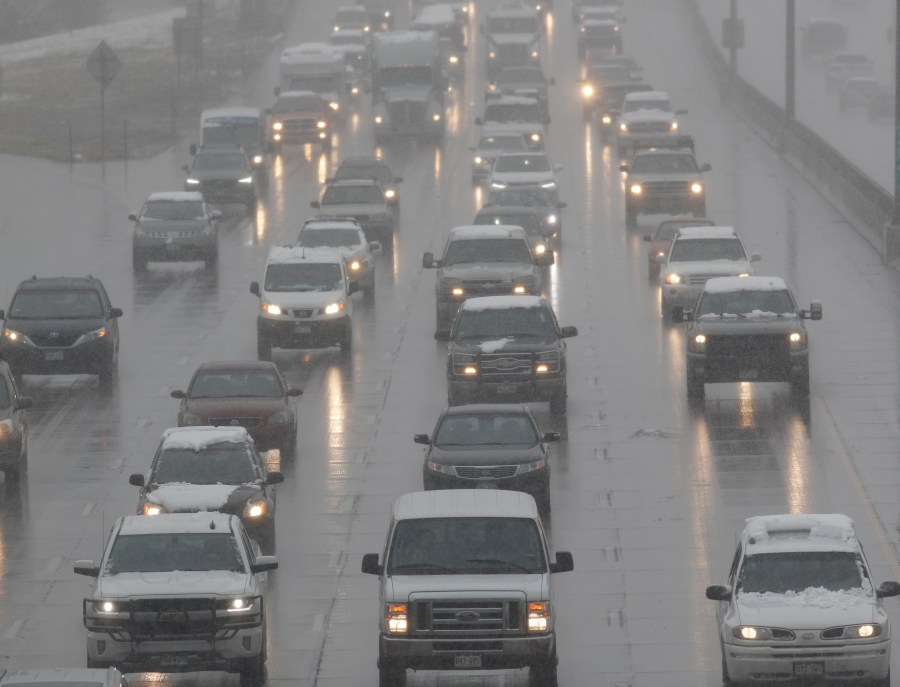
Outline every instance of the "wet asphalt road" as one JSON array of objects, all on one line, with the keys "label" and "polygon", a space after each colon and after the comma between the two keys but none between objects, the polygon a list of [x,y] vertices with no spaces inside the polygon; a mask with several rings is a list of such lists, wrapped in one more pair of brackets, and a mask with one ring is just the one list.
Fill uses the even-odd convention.
[{"label": "wet asphalt road", "polygon": [[[645,77],[690,110],[683,127],[696,136],[698,158],[714,167],[708,178],[708,213],[720,223],[737,226],[750,250],[764,254],[756,272],[786,277],[801,303],[822,299],[826,319],[810,324],[812,397],[808,408],[794,407],[784,384],[708,386],[705,408],[692,413],[685,400],[683,331],[660,323],[657,286],[648,282],[644,234],[658,218],[641,218],[638,231],[626,231],[618,160],[583,121],[577,95],[574,35],[566,3],[548,25],[545,71],[555,79],[549,152],[563,170],[564,241],[549,275],[549,294],[563,324],[577,325],[581,335],[569,342],[569,415],[551,420],[544,405],[535,406],[542,428],[563,433],[554,450],[549,527],[553,548],[574,551],[576,571],[556,578],[561,684],[565,687],[718,685],[720,674],[713,605],[702,596],[706,585],[723,581],[745,516],[781,512],[843,512],[855,519],[877,580],[899,579],[898,338],[900,281],[852,227],[730,112],[711,88],[686,16],[672,0],[647,0],[629,9],[625,47],[645,65]],[[247,286],[259,275],[268,246],[290,243],[339,157],[373,150],[366,106],[348,124],[331,158],[291,149],[276,163],[272,191],[252,222],[235,213],[223,224],[218,275],[207,275],[199,265],[153,266],[145,276],[132,275],[128,216],[151,191],[179,189],[188,143],[149,162],[107,166],[105,185],[97,169],[5,158],[0,161],[0,267],[6,304],[17,281],[30,275],[91,274],[102,277],[115,305],[124,309],[119,379],[111,391],[100,390],[92,377],[25,377],[24,389],[34,400],[28,481],[0,492],[0,666],[83,666],[85,651],[80,602],[91,584],[71,573],[74,559],[97,558],[113,518],[133,512],[138,494],[126,477],[146,469],[162,430],[174,424],[178,404],[168,391],[185,386],[194,368],[205,360],[255,358],[255,300]],[[375,580],[358,572],[362,553],[381,550],[391,500],[421,486],[421,448],[411,443],[414,432],[429,432],[446,399],[445,345],[434,342],[433,273],[419,266],[424,250],[438,251],[449,227],[470,222],[482,197],[470,184],[469,152],[481,99],[483,51],[477,41],[469,51],[466,81],[448,100],[449,135],[442,148],[406,143],[382,151],[404,180],[394,256],[379,255],[376,303],[354,302],[354,352],[348,360],[335,349],[275,354],[291,385],[302,387],[299,456],[283,466],[276,451],[267,458],[287,476],[278,489],[278,572],[271,576],[268,637],[270,684],[364,686],[377,681],[377,590]],[[418,674],[413,685],[525,685],[525,672]],[[291,43],[312,38],[328,26],[329,3],[315,0],[288,31]],[[221,675],[135,677],[137,683],[222,684]],[[248,99],[269,103],[273,72],[248,86]],[[898,601],[886,603],[896,622]]]}]

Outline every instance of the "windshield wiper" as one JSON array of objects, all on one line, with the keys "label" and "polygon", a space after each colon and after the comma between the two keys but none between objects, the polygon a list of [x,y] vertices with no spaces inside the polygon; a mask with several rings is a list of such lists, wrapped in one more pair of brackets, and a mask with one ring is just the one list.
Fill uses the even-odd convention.
[{"label": "windshield wiper", "polygon": [[410,563],[392,566],[391,569],[393,573],[401,570],[414,569],[434,570],[451,573],[455,573],[456,571],[450,568],[437,564],[426,562],[417,562],[413,563]]},{"label": "windshield wiper", "polygon": [[466,563],[483,563],[503,565],[511,566],[527,573],[531,573],[532,570],[517,563],[505,560],[489,558],[485,559],[478,558],[476,559],[466,559]]}]

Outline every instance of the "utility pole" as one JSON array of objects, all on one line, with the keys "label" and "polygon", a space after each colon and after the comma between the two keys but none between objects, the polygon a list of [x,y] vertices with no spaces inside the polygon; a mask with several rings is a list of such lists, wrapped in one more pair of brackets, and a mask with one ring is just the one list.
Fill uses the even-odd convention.
[{"label": "utility pole", "polygon": [[897,35],[897,27],[900,27],[900,0],[896,0],[896,10],[894,39],[895,57],[894,69],[895,95],[895,121],[894,136],[895,156],[894,189],[892,220],[884,226],[883,238],[883,260],[887,262],[893,259],[898,252],[898,247],[900,236],[900,42]]},{"label": "utility pole", "polygon": [[728,45],[729,51],[729,67],[732,80],[737,77],[738,68],[737,53],[739,45],[736,34],[738,24],[737,7],[737,0],[730,0],[730,20],[732,35]]},{"label": "utility pole", "polygon": [[795,118],[796,62],[796,0],[787,0],[786,9],[786,61],[785,84],[785,114],[789,125]]}]

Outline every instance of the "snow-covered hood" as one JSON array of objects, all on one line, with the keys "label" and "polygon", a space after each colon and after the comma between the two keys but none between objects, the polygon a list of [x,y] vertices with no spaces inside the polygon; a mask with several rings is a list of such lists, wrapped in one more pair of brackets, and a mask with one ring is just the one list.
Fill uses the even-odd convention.
[{"label": "snow-covered hood", "polygon": [[168,512],[224,511],[240,515],[245,504],[252,499],[259,499],[262,495],[260,485],[252,483],[243,485],[171,483],[159,485],[147,492],[145,497],[147,501],[161,506]]},{"label": "snow-covered hood", "polygon": [[285,408],[284,397],[247,397],[225,398],[203,398],[187,399],[185,410],[198,415],[206,421],[210,418],[229,417],[257,417],[266,418],[273,413]]},{"label": "snow-covered hood", "polygon": [[170,572],[122,573],[112,575],[102,575],[97,581],[97,596],[107,598],[194,596],[200,595],[223,596],[246,594],[254,589],[253,575],[244,573],[225,571],[172,571]]},{"label": "snow-covered hood", "polygon": [[265,297],[266,301],[274,303],[284,308],[310,309],[324,307],[324,305],[342,300],[346,296],[342,290],[334,291],[316,291],[294,292],[288,291],[266,292]]},{"label": "snow-covered hood", "polygon": [[487,262],[483,263],[468,263],[450,266],[442,268],[441,278],[464,281],[468,279],[489,280],[504,280],[511,284],[520,280],[534,276],[536,270],[533,265],[525,263],[514,263],[506,262],[498,263]]},{"label": "snow-covered hood", "polygon": [[462,574],[458,575],[408,575],[385,577],[385,590],[386,600],[397,601],[415,601],[416,597],[430,599],[447,593],[464,594],[463,598],[494,597],[506,595],[523,597],[523,600],[547,600],[549,596],[549,574],[509,574],[481,575]]},{"label": "snow-covered hood", "polygon": [[753,274],[753,270],[748,260],[712,260],[708,261],[697,261],[671,262],[666,265],[666,272],[671,273],[695,275],[735,276],[746,273]]},{"label": "snow-covered hood", "polygon": [[529,336],[522,336],[518,337],[494,338],[479,341],[472,339],[453,341],[453,352],[459,352],[489,354],[502,354],[531,353],[539,349],[554,349],[557,345],[557,339],[553,337],[544,338]]},{"label": "snow-covered hood", "polygon": [[422,102],[428,101],[432,93],[432,87],[427,85],[408,85],[404,86],[389,87],[381,89],[384,101],[388,104],[407,101]]},{"label": "snow-covered hood", "polygon": [[482,134],[487,136],[488,130],[491,134],[514,133],[524,134],[539,133],[543,134],[544,124],[537,122],[509,122],[485,121]]},{"label": "snow-covered hood", "polygon": [[739,617],[734,624],[754,625],[792,629],[823,629],[835,626],[885,621],[885,614],[871,592],[862,589],[839,591],[831,591],[821,588],[810,588],[803,591],[783,594],[767,593],[740,593],[736,596],[735,609]]},{"label": "snow-covered hood", "polygon": [[663,121],[670,122],[676,119],[676,114],[671,111],[652,109],[642,109],[632,112],[624,113],[620,115],[620,119],[624,122],[629,123],[656,122]]},{"label": "snow-covered hood", "polygon": [[492,174],[492,181],[499,181],[511,184],[526,185],[539,185],[545,182],[556,181],[555,173],[552,170],[543,172],[500,172],[494,171]]}]

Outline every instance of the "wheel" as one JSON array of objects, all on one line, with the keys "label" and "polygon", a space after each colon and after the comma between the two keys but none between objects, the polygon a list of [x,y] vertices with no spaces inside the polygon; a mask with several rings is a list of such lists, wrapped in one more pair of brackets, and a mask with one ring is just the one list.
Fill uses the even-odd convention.
[{"label": "wheel", "polygon": [[117,369],[117,361],[115,357],[112,361],[101,369],[98,374],[98,379],[101,386],[108,386],[112,384],[116,375]]},{"label": "wheel", "polygon": [[135,272],[142,272],[146,271],[148,262],[143,252],[135,248],[133,251],[133,268]]},{"label": "wheel", "polygon": [[727,666],[723,651],[722,658],[722,683],[723,687],[734,687],[737,685],[731,679],[728,672]]},{"label": "wheel", "polygon": [[88,654],[86,660],[86,667],[89,669],[100,669],[106,667],[98,662],[92,660]]},{"label": "wheel", "polygon": [[549,410],[552,415],[562,415],[567,413],[567,391],[565,387],[561,392],[552,398],[549,403]]},{"label": "wheel", "polygon": [[637,227],[637,212],[634,210],[626,207],[625,220],[625,224],[627,229],[632,229]]},{"label": "wheel", "polygon": [[206,270],[210,271],[216,269],[218,262],[218,248],[215,248],[208,253],[204,259],[204,265]]},{"label": "wheel", "polygon": [[340,338],[339,345],[343,353],[350,353],[352,349],[353,341],[351,325],[348,322]]},{"label": "wheel", "polygon": [[809,378],[809,373],[807,369],[805,371],[794,376],[790,379],[791,387],[791,393],[794,398],[799,399],[807,399],[810,393]]},{"label": "wheel", "polygon": [[266,682],[265,656],[262,652],[260,655],[251,659],[247,659],[243,664],[240,670],[240,687],[260,687]]},{"label": "wheel", "polygon": [[260,548],[262,555],[274,555],[275,551],[275,527],[273,522],[269,526],[260,532],[259,540]]},{"label": "wheel", "polygon": [[294,458],[296,454],[296,448],[297,436],[295,432],[292,432],[287,439],[285,439],[279,448],[280,456],[282,460],[289,460]]},{"label": "wheel", "polygon": [[665,298],[661,298],[661,314],[662,320],[664,324],[671,323],[671,313],[672,309],[670,304],[666,300]]},{"label": "wheel", "polygon": [[374,279],[371,285],[363,289],[364,300],[369,301],[373,301],[375,297],[375,293],[376,289]]},{"label": "wheel", "polygon": [[386,665],[387,661],[381,660],[379,663],[379,687],[405,687],[406,683],[406,669],[392,665]]},{"label": "wheel", "polygon": [[687,379],[687,398],[690,405],[695,406],[702,404],[705,398],[705,386],[703,380],[693,375],[689,371]]},{"label": "wheel", "polygon": [[529,681],[530,687],[558,687],[557,667],[555,656],[545,663],[531,666],[529,670]]},{"label": "wheel", "polygon": [[271,361],[272,357],[272,347],[270,343],[258,337],[258,360],[263,361]]}]

